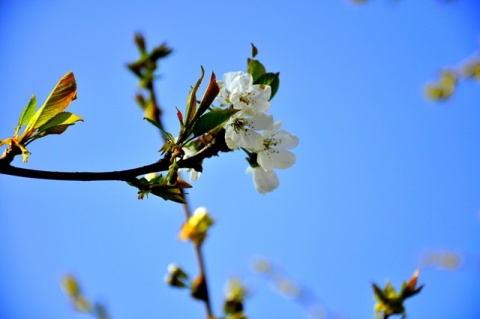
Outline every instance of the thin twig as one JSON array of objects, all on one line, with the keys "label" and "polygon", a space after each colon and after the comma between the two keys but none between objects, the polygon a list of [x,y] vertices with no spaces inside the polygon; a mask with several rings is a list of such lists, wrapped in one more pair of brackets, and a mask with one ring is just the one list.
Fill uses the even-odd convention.
[{"label": "thin twig", "polygon": [[[204,256],[200,245],[194,245],[196,257],[199,269],[200,275],[203,277],[204,283],[205,294],[204,298],[207,315],[208,318],[214,318],[213,314],[210,299],[208,287],[208,283],[206,273],[206,269],[205,265]],[[160,127],[164,129],[161,116],[162,116],[163,112],[160,106],[157,101],[157,97],[153,83],[153,80],[147,84],[147,90],[150,96],[150,100],[154,108],[153,112],[155,119]],[[192,214],[185,192],[181,188],[181,190],[185,203],[181,205],[185,214],[186,221],[188,221]],[[214,154],[210,155],[208,154],[211,152],[212,146],[216,143],[212,141],[213,143],[209,144],[196,154],[196,156],[200,156],[204,155],[210,157],[213,155],[219,153],[214,151]],[[193,158],[194,156],[191,157],[184,160],[187,161],[193,161],[190,163],[200,163]],[[167,139],[162,129],[162,138],[165,144]],[[197,169],[199,171],[198,165],[195,165]],[[180,162],[178,162],[180,168]]]}]

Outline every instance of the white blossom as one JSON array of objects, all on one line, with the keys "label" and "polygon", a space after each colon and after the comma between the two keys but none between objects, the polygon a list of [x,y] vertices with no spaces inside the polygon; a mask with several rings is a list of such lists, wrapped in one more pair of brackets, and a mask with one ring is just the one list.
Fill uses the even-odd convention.
[{"label": "white blossom", "polygon": [[253,79],[251,74],[238,71],[236,72],[231,72],[223,74],[223,81],[217,81],[221,89],[216,99],[223,105],[233,105],[233,109],[238,109],[241,116],[255,116],[259,114],[264,113],[270,108],[271,87],[267,85],[253,84]]},{"label": "white blossom", "polygon": [[271,171],[275,168],[284,169],[288,168],[294,164],[296,160],[296,155],[287,150],[295,147],[298,145],[299,141],[298,137],[284,130],[279,130],[283,122],[276,122],[272,130],[265,130],[263,133],[263,149],[257,154],[257,162],[261,167],[267,171]]},{"label": "white blossom", "polygon": [[225,140],[228,147],[232,149],[243,148],[253,151],[258,151],[263,149],[264,139],[263,135],[256,131],[269,130],[273,129],[274,124],[272,115],[261,114],[254,117],[239,117],[235,113],[227,122],[224,127],[225,129]]},{"label": "white blossom", "polygon": [[265,194],[274,190],[279,186],[279,182],[278,178],[276,174],[273,170],[269,171],[264,170],[262,167],[258,166],[255,167],[249,166],[246,170],[247,173],[251,173],[253,176],[254,185],[257,191],[262,194]]}]

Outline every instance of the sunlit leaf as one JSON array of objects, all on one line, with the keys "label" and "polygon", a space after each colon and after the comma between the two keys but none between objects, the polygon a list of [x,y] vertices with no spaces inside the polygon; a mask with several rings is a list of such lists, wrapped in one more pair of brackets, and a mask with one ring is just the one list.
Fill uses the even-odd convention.
[{"label": "sunlit leaf", "polygon": [[61,112],[52,118],[46,123],[40,127],[38,129],[38,133],[40,133],[54,127],[61,125],[71,125],[79,121],[83,121],[83,119],[79,116],[75,114],[68,112]]},{"label": "sunlit leaf", "polygon": [[21,114],[18,122],[18,126],[21,127],[29,122],[32,117],[35,113],[36,107],[36,98],[33,94],[28,104],[26,105]]},{"label": "sunlit leaf", "polygon": [[72,100],[76,99],[76,84],[73,72],[67,72],[57,84],[42,106],[33,116],[30,120],[27,126],[26,131],[40,127],[61,112],[66,109]]}]

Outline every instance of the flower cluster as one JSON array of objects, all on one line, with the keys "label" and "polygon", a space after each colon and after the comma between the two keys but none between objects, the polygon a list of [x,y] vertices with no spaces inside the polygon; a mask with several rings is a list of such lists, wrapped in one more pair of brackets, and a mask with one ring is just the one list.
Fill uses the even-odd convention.
[{"label": "flower cluster", "polygon": [[225,123],[225,141],[230,149],[244,149],[249,155],[250,166],[246,170],[253,175],[255,188],[262,194],[272,191],[279,186],[279,180],[273,168],[285,169],[293,165],[296,159],[295,155],[288,150],[297,146],[299,141],[298,137],[281,129],[282,121],[274,122],[273,116],[266,114],[270,107],[270,101],[272,90],[269,85],[253,84],[253,78],[251,74],[239,71],[223,74],[223,81],[218,81],[220,92],[216,99],[223,106],[229,106],[238,111]]}]

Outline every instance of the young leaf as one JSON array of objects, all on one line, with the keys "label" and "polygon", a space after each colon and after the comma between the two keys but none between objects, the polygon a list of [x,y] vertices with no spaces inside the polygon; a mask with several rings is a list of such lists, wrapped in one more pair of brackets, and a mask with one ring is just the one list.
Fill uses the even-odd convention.
[{"label": "young leaf", "polygon": [[26,105],[21,114],[18,122],[18,126],[21,127],[29,122],[33,115],[34,115],[36,108],[36,98],[33,94],[28,104]]},{"label": "young leaf", "polygon": [[174,140],[174,137],[169,133],[164,130],[157,122],[150,119],[146,117],[142,118],[147,121],[151,124],[158,128],[169,140]]},{"label": "young leaf", "polygon": [[193,133],[194,137],[199,136],[211,130],[224,123],[234,114],[239,110],[232,109],[213,109],[213,110],[205,114],[198,119],[195,124],[193,128]]},{"label": "young leaf", "polygon": [[42,106],[33,116],[30,120],[25,131],[27,132],[31,130],[40,127],[65,109],[69,105],[72,100],[76,99],[76,84],[73,72],[67,72],[57,84]]},{"label": "young leaf", "polygon": [[185,125],[187,126],[191,121],[194,117],[196,112],[196,106],[197,102],[196,97],[196,93],[203,79],[204,75],[204,70],[202,66],[201,68],[201,75],[199,79],[197,81],[195,85],[191,90],[188,97],[187,101],[185,119]]},{"label": "young leaf", "polygon": [[198,109],[196,116],[195,114],[195,119],[198,119],[211,105],[219,93],[220,89],[216,81],[216,77],[214,73],[212,71],[212,74],[207,89],[206,89],[199,106]]},{"label": "young leaf", "polygon": [[46,123],[40,127],[39,127],[37,132],[40,133],[53,127],[60,125],[72,125],[76,122],[79,121],[83,121],[83,119],[79,116],[75,114],[68,112],[61,112],[52,118]]}]

